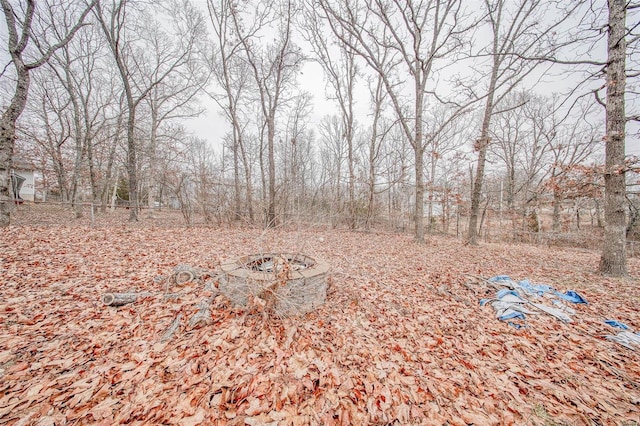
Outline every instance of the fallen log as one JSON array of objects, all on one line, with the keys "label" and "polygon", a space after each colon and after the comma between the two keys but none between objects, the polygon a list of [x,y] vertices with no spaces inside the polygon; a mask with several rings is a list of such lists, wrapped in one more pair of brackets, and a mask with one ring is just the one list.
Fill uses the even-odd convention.
[{"label": "fallen log", "polygon": [[177,285],[183,285],[193,281],[196,281],[200,278],[201,274],[199,270],[189,265],[181,264],[174,268],[172,276],[170,277],[172,282]]},{"label": "fallen log", "polygon": [[174,279],[177,285],[180,285],[185,284],[194,280],[195,280],[196,275],[191,271],[186,270],[182,270],[182,271],[177,272],[174,277]]},{"label": "fallen log", "polygon": [[102,297],[102,302],[107,306],[120,306],[131,303],[136,302],[139,298],[146,297],[152,295],[152,293],[137,293],[131,292],[129,293],[105,293]]}]

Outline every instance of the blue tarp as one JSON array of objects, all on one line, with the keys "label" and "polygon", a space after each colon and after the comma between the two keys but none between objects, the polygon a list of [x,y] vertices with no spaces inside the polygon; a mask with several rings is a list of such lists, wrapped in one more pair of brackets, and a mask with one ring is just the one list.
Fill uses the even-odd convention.
[{"label": "blue tarp", "polygon": [[520,296],[516,291],[508,289],[502,289],[497,292],[496,296],[498,299],[502,299],[506,296],[511,295],[515,296],[519,298]]},{"label": "blue tarp", "polygon": [[[580,303],[587,303],[586,299],[573,290],[569,290],[565,293],[561,293],[557,291],[551,286],[543,284],[533,284],[527,279],[517,282],[512,279],[507,275],[500,275],[487,279],[490,282],[501,284],[510,288],[505,288],[498,290],[494,298],[480,300],[480,305],[483,306],[490,302],[496,313],[496,317],[502,321],[507,321],[513,319],[526,320],[525,314],[541,313],[540,311],[555,317],[560,320],[566,322],[572,322],[571,315],[576,314],[575,310],[565,305],[563,302]],[[552,307],[542,303],[534,303],[533,300],[540,300],[538,298],[544,295],[553,299],[555,295],[559,298],[551,301],[557,308]],[[530,306],[536,307],[538,311],[531,311],[526,308]]]},{"label": "blue tarp", "polygon": [[[490,302],[496,313],[498,319],[517,329],[528,326],[524,324],[515,323],[509,320],[521,320],[526,322],[525,314],[541,313],[526,309],[531,306],[564,322],[572,322],[571,316],[576,314],[575,309],[567,306],[566,302],[577,304],[588,304],[587,299],[573,290],[568,290],[563,294],[550,286],[542,284],[533,284],[527,279],[517,282],[506,275],[499,275],[488,279],[488,281],[501,284],[508,288],[498,290],[494,298],[480,300],[480,305],[483,306]],[[623,330],[614,335],[606,335],[606,339],[613,341],[632,350],[640,350],[640,333],[631,332],[629,326],[617,320],[609,319],[603,322],[612,327],[618,328]],[[542,303],[534,303],[533,300],[546,301],[551,298],[551,303],[557,307],[555,308]],[[538,297],[545,296],[542,300]]]},{"label": "blue tarp", "polygon": [[605,320],[604,323],[613,327],[619,328],[624,330],[628,330],[630,328],[625,324],[616,320]]},{"label": "blue tarp", "polygon": [[576,292],[572,290],[567,290],[564,294],[557,291],[555,291],[555,294],[559,297],[567,301],[578,304],[588,304],[588,303],[585,298],[580,295]]},{"label": "blue tarp", "polygon": [[532,294],[536,294],[540,296],[547,292],[553,291],[553,288],[547,285],[541,284],[532,284],[529,280],[525,279],[525,280],[520,281],[516,284],[526,292]]},{"label": "blue tarp", "polygon": [[505,275],[500,275],[488,279],[488,281],[492,282],[507,281],[513,281],[509,276]]},{"label": "blue tarp", "polygon": [[497,318],[501,321],[503,321],[511,319],[520,319],[524,320],[525,319],[525,315],[521,312],[516,311],[512,310],[508,310],[502,315]]}]

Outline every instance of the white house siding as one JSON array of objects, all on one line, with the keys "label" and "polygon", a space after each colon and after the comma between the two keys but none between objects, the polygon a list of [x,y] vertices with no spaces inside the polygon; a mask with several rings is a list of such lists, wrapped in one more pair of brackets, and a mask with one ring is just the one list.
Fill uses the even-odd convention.
[{"label": "white house siding", "polygon": [[35,199],[35,193],[34,174],[33,170],[14,169],[14,173],[19,176],[25,179],[19,191],[19,197],[25,201],[29,201],[33,202]]}]

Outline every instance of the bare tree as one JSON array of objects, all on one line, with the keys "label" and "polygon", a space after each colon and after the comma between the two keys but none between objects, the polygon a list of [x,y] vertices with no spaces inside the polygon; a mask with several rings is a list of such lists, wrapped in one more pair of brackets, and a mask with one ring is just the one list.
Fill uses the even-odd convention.
[{"label": "bare tree", "polygon": [[148,84],[159,81],[148,94],[145,101],[149,111],[149,131],[147,156],[149,161],[147,180],[147,200],[150,214],[156,206],[156,198],[159,191],[158,185],[159,165],[158,152],[161,148],[162,126],[179,119],[188,119],[199,115],[203,111],[196,106],[197,97],[208,81],[210,74],[207,70],[202,55],[206,38],[199,35],[206,34],[204,18],[199,10],[187,0],[179,0],[168,3],[168,12],[172,18],[173,33],[165,34],[161,33],[151,39],[150,49],[153,53],[152,60],[162,60],[163,51],[173,48],[172,43],[177,43],[177,52],[184,50],[191,51],[187,60],[178,64],[171,73],[163,79],[161,74],[166,70],[155,66],[147,78]]},{"label": "bare tree", "polygon": [[[92,200],[96,200],[98,196],[97,181],[94,159],[97,136],[108,123],[105,112],[113,100],[113,86],[108,83],[108,73],[101,62],[101,58],[104,46],[104,40],[100,37],[99,28],[89,26],[78,32],[74,40],[57,51],[52,57],[49,63],[50,67],[69,99],[73,121],[73,135],[75,150],[73,172],[71,177],[70,200],[73,204],[76,217],[80,217],[82,213],[82,207],[80,203],[81,193],[81,178],[86,166],[88,166]],[[61,25],[65,25],[64,20]]]},{"label": "bare tree", "polygon": [[[36,146],[36,150],[40,153],[38,163],[42,165],[40,170],[53,187],[57,186],[57,191],[60,196],[60,201],[66,202],[70,201],[71,187],[69,183],[69,166],[67,145],[73,140],[73,118],[69,113],[70,101],[68,96],[59,88],[55,75],[45,68],[41,68],[41,72],[34,74],[33,79],[35,83],[23,116],[21,120],[22,124],[16,130],[24,141]],[[46,176],[51,172],[55,178]],[[48,196],[45,192],[44,197]]]},{"label": "bare tree", "polygon": [[547,100],[542,103],[541,111],[547,111],[547,115],[536,120],[541,136],[545,139],[549,155],[548,168],[548,178],[546,185],[551,188],[553,198],[552,231],[560,231],[560,216],[564,195],[560,184],[573,169],[582,165],[593,156],[598,145],[596,127],[590,119],[592,115],[593,104],[581,104],[576,114],[560,115],[554,100]]},{"label": "bare tree", "polygon": [[[428,230],[432,231],[435,223],[434,206],[438,198],[445,198],[447,190],[446,188],[447,180],[441,173],[446,174],[448,168],[445,164],[453,154],[460,151],[470,138],[470,130],[469,121],[462,118],[468,118],[468,114],[461,114],[454,120],[449,119],[457,115],[455,111],[450,110],[456,106],[439,105],[426,112],[426,121],[425,130],[430,137],[430,144],[426,153],[428,166],[427,181],[427,208]],[[439,205],[443,207],[444,201]],[[440,212],[444,215],[444,211]]]},{"label": "bare tree", "polygon": [[[505,195],[504,199],[508,213],[514,212],[516,197],[519,191],[517,187],[518,181],[518,161],[521,153],[531,137],[531,130],[528,126],[528,121],[523,113],[523,107],[531,99],[523,90],[506,96],[503,100],[504,111],[494,115],[493,122],[489,132],[492,142],[488,148],[488,155],[495,156],[504,167],[505,174],[503,187]],[[513,224],[515,228],[515,220]]]},{"label": "bare tree", "polygon": [[[174,28],[178,31],[174,40],[163,32],[157,18],[136,8],[131,0],[112,0],[107,9],[99,2],[96,8],[96,16],[101,26],[121,78],[127,106],[127,172],[129,183],[130,221],[136,221],[138,217],[139,199],[138,164],[138,148],[136,140],[136,112],[139,106],[156,87],[164,83],[174,74],[189,65],[196,52],[194,46],[200,35],[200,25]],[[151,58],[147,49],[151,49]]]},{"label": "bare tree", "polygon": [[[359,71],[356,62],[356,53],[345,44],[339,43],[337,53],[325,35],[326,30],[317,11],[312,2],[307,4],[303,18],[302,25],[305,31],[305,37],[310,42],[315,58],[321,65],[325,73],[329,90],[329,98],[336,101],[341,112],[342,132],[342,137],[345,141],[347,146],[348,188],[348,201],[349,225],[353,230],[356,226],[356,213],[355,186],[356,182],[355,169],[355,149],[354,142],[356,129],[354,92],[356,81]],[[349,40],[351,45],[354,40]]]},{"label": "bare tree", "polygon": [[[266,134],[268,170],[267,209],[266,220],[267,226],[276,226],[276,173],[275,152],[276,118],[278,112],[284,101],[285,93],[294,82],[295,77],[303,60],[300,50],[292,40],[292,22],[295,11],[294,2],[290,0],[286,0],[273,4],[264,3],[256,9],[256,14],[262,18],[255,20],[252,26],[244,26],[237,10],[232,14],[237,37],[242,41],[246,58],[250,66],[257,87],[259,99],[258,103]],[[271,19],[275,26],[276,36],[273,43],[263,47],[258,46],[256,35],[258,30]]]},{"label": "bare tree", "polygon": [[[636,114],[627,115],[624,95],[637,98],[638,92],[633,90],[628,91],[626,86],[627,78],[637,79],[640,75],[640,71],[637,67],[637,54],[640,43],[638,19],[631,19],[632,25],[627,27],[627,14],[640,12],[640,3],[622,0],[592,1],[585,2],[586,13],[577,26],[577,42],[586,45],[588,49],[576,49],[574,44],[569,45],[570,51],[566,56],[570,59],[552,58],[555,63],[569,65],[588,76],[571,90],[571,94],[576,94],[591,82],[606,76],[606,82],[589,91],[594,93],[596,100],[606,109],[605,162],[605,237],[599,266],[599,270],[602,274],[620,277],[627,275],[626,234],[626,196],[625,135],[627,122],[640,122],[640,115]],[[604,41],[606,35],[608,59],[593,58],[592,47]],[[601,100],[599,92],[606,87],[606,103]],[[605,23],[599,18],[608,13]]]},{"label": "bare tree", "polygon": [[310,160],[308,157],[312,143],[313,133],[308,127],[312,104],[312,97],[307,92],[302,92],[293,98],[291,104],[287,109],[287,119],[285,135],[279,144],[281,179],[279,189],[281,204],[285,213],[295,214],[299,218],[301,213],[308,213],[302,211],[302,202],[306,195],[306,181],[307,175],[305,171]]},{"label": "bare tree", "polygon": [[[334,34],[343,45],[357,53],[381,77],[405,136],[413,149],[414,155],[415,193],[414,220],[416,241],[424,244],[424,154],[427,141],[424,136],[423,124],[425,104],[430,93],[437,99],[436,92],[427,85],[432,79],[439,60],[450,59],[462,45],[462,35],[466,29],[461,26],[463,11],[459,0],[404,1],[396,0],[369,0],[362,2],[347,0],[336,1],[318,0],[317,4],[322,11]],[[410,98],[403,96],[407,92],[411,93]]]},{"label": "bare tree", "polygon": [[[244,128],[241,109],[244,95],[248,87],[251,71],[243,57],[243,43],[236,35],[235,27],[233,23],[233,13],[237,13],[238,4],[230,0],[207,0],[210,20],[212,24],[216,43],[215,56],[209,65],[213,69],[216,81],[224,92],[222,96],[215,93],[211,95],[221,107],[232,126],[232,147],[234,167],[234,182],[235,220],[241,219],[241,189],[239,164],[241,159],[244,166],[246,193],[246,203],[250,221],[254,222],[254,216],[252,192],[252,172],[244,136]],[[259,16],[256,22],[260,22],[267,17]],[[256,25],[253,31],[257,31],[261,28]]]},{"label": "bare tree", "polygon": [[[467,238],[470,244],[477,244],[478,220],[488,147],[490,143],[489,133],[492,117],[503,98],[522,83],[525,77],[533,72],[536,67],[543,63],[542,58],[553,53],[558,47],[555,43],[554,30],[571,16],[572,9],[559,13],[560,18],[550,19],[553,5],[543,0],[520,0],[513,2],[502,0],[485,0],[485,11],[492,37],[490,46],[479,55],[489,58],[488,86],[486,92],[482,97],[485,101],[480,136],[473,147],[478,153],[471,200],[471,208]],[[523,59],[529,57],[537,59]]]},{"label": "bare tree", "polygon": [[336,115],[327,115],[322,118],[319,127],[319,133],[322,145],[321,152],[323,156],[323,163],[327,178],[329,182],[331,202],[329,210],[329,214],[333,225],[338,224],[334,221],[335,215],[342,213],[342,200],[343,192],[342,188],[343,180],[343,167],[347,156],[345,144],[343,142],[343,136],[341,119]]},{"label": "bare tree", "polygon": [[[542,182],[549,171],[545,166],[550,161],[549,154],[551,147],[551,141],[558,130],[558,124],[554,120],[554,111],[551,103],[544,98],[530,95],[525,92],[517,92],[505,97],[502,104],[505,110],[495,115],[490,133],[493,142],[489,147],[490,153],[496,156],[505,168],[506,179],[501,179],[506,185],[501,184],[506,193],[506,204],[508,213],[512,215],[511,223],[514,231],[517,224],[514,216],[518,207],[524,223],[524,219],[528,213],[528,207],[532,204],[535,211]],[[516,200],[521,203],[516,206]]]},{"label": "bare tree", "polygon": [[368,191],[367,200],[367,210],[366,227],[370,228],[374,219],[376,187],[378,172],[378,165],[382,156],[382,150],[385,139],[392,126],[386,123],[383,114],[386,95],[382,79],[379,75],[374,80],[376,84],[369,84],[370,93],[372,104],[372,118],[369,145],[368,143],[367,162],[368,167],[367,180]]},{"label": "bare tree", "polygon": [[[48,32],[62,36],[51,42],[47,37],[47,28],[38,27],[33,23],[40,22],[45,22],[54,15],[51,4],[43,3],[37,7],[35,0],[26,0],[26,5],[19,1],[18,7],[9,0],[0,0],[8,31],[7,47],[15,72],[15,87],[11,101],[0,117],[0,226],[8,226],[10,222],[10,213],[9,206],[11,202],[9,180],[9,176],[12,165],[12,159],[16,136],[16,122],[24,110],[27,100],[30,82],[30,72],[46,63],[53,53],[68,43],[83,24],[85,18],[97,1],[95,0],[82,11],[72,27],[66,32],[62,33],[54,31]],[[72,3],[65,3],[56,7],[65,7],[69,16],[73,16],[75,12],[72,8]],[[49,22],[50,27],[54,26],[54,22]]]}]

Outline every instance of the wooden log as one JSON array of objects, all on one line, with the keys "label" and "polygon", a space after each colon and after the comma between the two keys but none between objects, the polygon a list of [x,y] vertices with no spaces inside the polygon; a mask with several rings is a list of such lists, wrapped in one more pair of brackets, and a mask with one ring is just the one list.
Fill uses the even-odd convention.
[{"label": "wooden log", "polygon": [[196,328],[202,325],[208,325],[211,321],[211,313],[209,307],[202,308],[191,317],[188,325],[190,329]]},{"label": "wooden log", "polygon": [[102,302],[107,306],[120,306],[131,303],[136,302],[138,298],[150,295],[150,293],[105,293],[102,297]]},{"label": "wooden log", "polygon": [[178,314],[175,318],[171,323],[168,328],[163,335],[160,341],[163,343],[171,339],[171,338],[175,332],[179,327],[182,315],[183,314],[179,313]]},{"label": "wooden log", "polygon": [[198,306],[199,311],[194,314],[190,319],[188,325],[190,329],[198,327],[202,325],[206,325],[210,324],[211,320],[211,315],[210,306],[218,295],[221,294],[216,291],[213,295],[206,300],[201,301]]},{"label": "wooden log", "polygon": [[172,283],[178,285],[183,285],[188,283],[199,279],[201,275],[200,270],[197,269],[189,265],[181,264],[174,268],[171,278]]},{"label": "wooden log", "polygon": [[194,280],[195,280],[195,276],[194,272],[187,270],[183,270],[175,273],[174,279],[177,285],[180,285],[188,283]]}]

